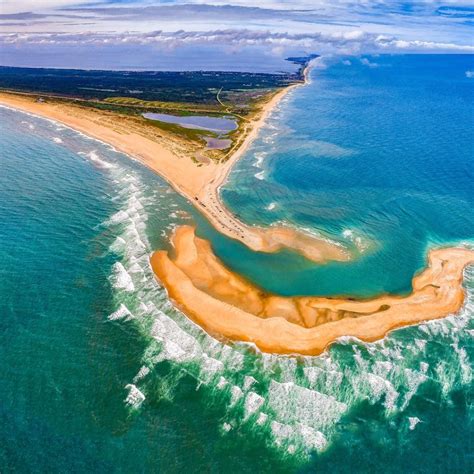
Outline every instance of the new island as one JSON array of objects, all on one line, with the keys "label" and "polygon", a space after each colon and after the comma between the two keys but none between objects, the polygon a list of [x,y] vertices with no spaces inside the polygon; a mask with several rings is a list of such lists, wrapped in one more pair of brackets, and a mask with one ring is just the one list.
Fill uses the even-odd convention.
[{"label": "new island", "polygon": [[[344,262],[358,257],[336,240],[318,237],[291,227],[278,226],[266,228],[247,225],[227,209],[220,197],[219,189],[225,182],[231,169],[252,143],[269,114],[288,92],[304,85],[311,58],[288,58],[298,66],[297,73],[284,75],[229,73],[134,73],[45,70],[31,70],[19,68],[0,68],[0,104],[54,120],[109,144],[145,165],[164,178],[199,210],[219,232],[244,244],[255,252],[277,252],[284,249],[297,252],[319,266],[331,261]],[[350,298],[306,296],[286,297],[268,293],[224,265],[214,253],[209,242],[197,237],[192,227],[184,226],[175,230],[171,237],[172,251],[157,250],[149,260],[159,282],[164,285],[172,301],[183,313],[212,335],[220,339],[253,343],[262,351],[272,353],[317,355],[341,336],[353,336],[368,342],[380,339],[393,329],[443,317],[460,309],[464,301],[462,281],[464,267],[474,262],[474,251],[464,248],[432,249],[427,257],[427,267],[413,278],[411,294],[406,296],[384,295],[368,300]]]}]

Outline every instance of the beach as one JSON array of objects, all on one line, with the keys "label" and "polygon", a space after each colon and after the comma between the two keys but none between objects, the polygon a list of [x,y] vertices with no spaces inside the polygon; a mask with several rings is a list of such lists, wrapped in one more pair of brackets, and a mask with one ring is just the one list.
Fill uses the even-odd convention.
[{"label": "beach", "polygon": [[353,298],[285,297],[269,294],[230,270],[214,255],[210,243],[195,236],[193,227],[183,226],[177,229],[173,237],[173,257],[165,251],[155,252],[151,258],[152,267],[158,279],[162,282],[175,305],[200,326],[215,337],[252,343],[265,352],[285,354],[319,355],[332,343],[344,336],[351,336],[367,342],[379,340],[395,329],[446,316],[459,310],[464,303],[465,293],[462,284],[464,267],[474,262],[474,251],[462,248],[443,248],[430,251],[426,268],[412,279],[413,291],[407,296],[384,295],[370,300],[358,300]]},{"label": "beach", "polygon": [[[232,168],[254,140],[269,114],[287,93],[305,83],[297,83],[277,91],[263,105],[254,118],[244,123],[239,137],[229,153],[229,158],[223,162],[206,159],[196,160],[185,141],[179,140],[169,134],[149,125],[141,119],[58,102],[37,101],[35,97],[25,94],[13,94],[0,92],[0,104],[60,122],[85,134],[109,144],[142,163],[160,175],[179,193],[185,197],[208,218],[211,224],[221,233],[241,242],[254,251],[267,252],[275,252],[285,248],[296,251],[312,261],[320,263],[328,261],[345,261],[351,258],[350,252],[340,244],[288,227],[277,226],[269,228],[263,228],[247,225],[242,222],[225,207],[219,195],[219,189],[226,180]],[[306,81],[307,70],[304,75]]]},{"label": "beach", "polygon": [[[209,242],[196,238],[191,227],[180,227],[172,239],[176,256],[172,257],[163,251],[155,252],[151,258],[154,273],[178,308],[213,336],[230,340],[252,342],[263,352],[319,355],[330,344],[343,336],[353,336],[365,341],[379,340],[393,329],[443,317],[460,309],[464,300],[462,281],[463,268],[474,261],[472,250],[448,248],[431,250],[425,270],[413,278],[411,295],[404,297],[386,295],[371,299],[302,297],[281,297],[265,291],[227,268],[215,256]],[[317,263],[350,261],[354,256],[340,244],[288,227],[272,226],[268,228],[246,225],[230,212],[222,202],[219,191],[234,166],[252,143],[270,113],[287,93],[303,84],[294,84],[273,94],[253,118],[241,124],[242,130],[225,161],[206,160],[195,161],[188,143],[148,124],[140,118],[130,117],[59,102],[38,101],[27,95],[0,93],[0,104],[59,122],[112,146],[143,164],[161,176],[204,215],[217,231],[244,244],[253,251],[268,252],[290,249]]]}]

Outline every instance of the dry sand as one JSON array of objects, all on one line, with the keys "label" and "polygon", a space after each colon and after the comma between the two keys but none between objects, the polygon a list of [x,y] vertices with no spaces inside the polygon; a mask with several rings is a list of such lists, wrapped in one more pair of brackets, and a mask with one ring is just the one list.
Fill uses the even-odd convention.
[{"label": "dry sand", "polygon": [[213,253],[209,242],[196,237],[192,227],[184,226],[177,229],[173,238],[174,257],[163,251],[155,252],[151,258],[151,265],[158,279],[163,283],[170,297],[185,314],[212,335],[236,341],[252,342],[262,351],[274,353],[316,355],[322,353],[327,346],[342,336],[353,336],[365,341],[376,341],[393,329],[443,317],[460,309],[465,297],[462,285],[463,269],[474,261],[474,251],[460,248],[443,248],[430,251],[428,259],[428,267],[413,279],[413,291],[409,296],[401,297],[388,295],[368,300],[359,300],[343,298],[303,297],[283,297],[267,293],[225,267]]},{"label": "dry sand", "polygon": [[[343,336],[354,336],[367,341],[377,340],[393,329],[431,319],[443,317],[458,310],[463,303],[462,275],[464,267],[474,261],[474,252],[466,249],[449,248],[430,251],[428,268],[413,280],[413,293],[405,298],[387,296],[365,301],[356,301],[351,299],[304,297],[285,298],[266,293],[224,267],[213,254],[208,242],[195,238],[193,228],[183,227],[175,235],[176,258],[170,258],[166,252],[157,252],[152,256],[151,263],[156,274],[166,287],[170,296],[187,315],[211,334],[235,340],[253,342],[263,351],[279,353],[320,354],[328,344]],[[275,252],[283,248],[294,249],[315,262],[350,259],[350,254],[339,245],[289,228],[275,227],[264,229],[243,224],[225,208],[219,197],[219,188],[225,181],[232,167],[251,143],[271,110],[294,85],[278,92],[265,104],[255,119],[245,123],[239,140],[230,152],[230,159],[223,163],[210,162],[199,166],[191,160],[197,150],[190,150],[190,144],[150,125],[140,119],[59,102],[36,102],[35,98],[27,95],[0,93],[0,104],[52,119],[112,145],[117,149],[135,158],[162,176],[180,193],[189,199],[221,233],[239,240],[255,251]]]},{"label": "dry sand", "polygon": [[191,159],[196,157],[196,150],[190,150],[190,144],[154,126],[148,125],[144,119],[78,106],[71,102],[37,102],[32,95],[0,92],[0,104],[8,106],[57,121],[95,138],[112,145],[117,149],[135,158],[166,179],[176,191],[184,196],[204,214],[219,232],[240,241],[255,251],[274,252],[286,248],[297,251],[315,262],[324,262],[330,260],[344,261],[350,259],[350,253],[339,244],[287,227],[271,227],[267,229],[246,225],[228,211],[220,199],[219,188],[225,181],[232,167],[252,142],[270,112],[286,94],[301,84],[294,84],[275,93],[263,106],[253,119],[243,123],[239,138],[229,154],[229,159],[221,164],[211,160],[198,159],[200,166]]}]

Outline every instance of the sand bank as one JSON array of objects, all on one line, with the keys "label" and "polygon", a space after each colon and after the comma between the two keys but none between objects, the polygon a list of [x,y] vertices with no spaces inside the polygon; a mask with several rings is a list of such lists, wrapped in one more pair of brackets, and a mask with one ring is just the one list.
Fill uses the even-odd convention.
[{"label": "sand bank", "polygon": [[225,181],[232,167],[251,143],[270,112],[287,93],[300,84],[296,84],[278,91],[267,100],[253,119],[243,122],[237,142],[229,152],[227,161],[219,163],[208,159],[193,160],[196,150],[189,150],[190,144],[178,139],[171,134],[148,124],[142,117],[133,117],[79,106],[71,102],[48,101],[40,102],[33,96],[0,92],[0,104],[15,108],[60,122],[83,133],[112,145],[117,149],[135,158],[166,179],[176,191],[184,196],[207,217],[213,226],[220,232],[243,243],[253,250],[265,252],[274,252],[284,248],[294,250],[317,262],[332,260],[344,261],[350,258],[348,251],[338,244],[286,227],[272,227],[267,229],[246,225],[227,210],[220,199],[219,188]]},{"label": "sand bank", "polygon": [[173,238],[174,256],[164,251],[155,252],[151,258],[151,265],[158,279],[163,283],[170,297],[183,312],[212,335],[238,341],[253,342],[262,351],[274,353],[316,355],[322,353],[327,346],[342,336],[353,336],[368,342],[380,339],[393,329],[443,317],[460,309],[464,300],[464,291],[462,285],[463,269],[474,262],[474,251],[460,248],[447,248],[432,250],[429,254],[427,268],[412,279],[413,291],[409,296],[401,297],[388,295],[368,300],[314,297],[283,297],[267,293],[225,267],[213,253],[209,242],[196,237],[192,227],[184,226],[177,229]]}]

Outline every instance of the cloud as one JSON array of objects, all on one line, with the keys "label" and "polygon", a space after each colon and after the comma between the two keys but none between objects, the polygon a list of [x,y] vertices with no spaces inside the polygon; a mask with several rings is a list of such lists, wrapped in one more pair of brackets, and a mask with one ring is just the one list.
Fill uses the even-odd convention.
[{"label": "cloud", "polygon": [[463,45],[452,43],[435,42],[431,41],[410,40],[402,40],[391,38],[378,37],[377,42],[381,49],[392,51],[410,51],[427,52],[425,51],[434,52],[474,52],[474,45]]},{"label": "cloud", "polygon": [[87,13],[104,18],[115,18],[138,21],[144,21],[154,18],[158,18],[162,21],[166,21],[180,19],[185,20],[190,18],[185,15],[192,15],[203,18],[207,20],[220,19],[225,19],[229,21],[243,19],[259,20],[264,19],[281,19],[303,21],[311,21],[315,19],[320,19],[322,15],[316,15],[312,9],[302,9],[283,10],[273,9],[251,6],[244,6],[227,4],[223,5],[201,4],[179,4],[177,5],[143,6],[91,7],[85,7],[65,8],[64,11],[73,12]]},{"label": "cloud", "polygon": [[359,30],[328,33],[302,33],[296,34],[273,32],[266,30],[232,29],[223,30],[195,31],[189,31],[179,30],[174,32],[156,31],[141,33],[128,32],[124,33],[96,33],[90,32],[68,33],[8,33],[0,35],[0,43],[7,44],[33,44],[68,45],[74,46],[81,45],[156,45],[162,47],[175,48],[186,45],[210,44],[240,46],[268,46],[283,51],[287,49],[310,49],[314,51],[324,51],[357,53],[361,51],[374,52],[382,50],[387,52],[408,51],[460,51],[470,52],[474,51],[474,46],[448,43],[414,40],[410,41],[379,35],[370,34]]},{"label": "cloud", "polygon": [[[1,12],[4,14],[27,12],[33,9],[35,12],[60,8],[76,6],[79,2],[76,0],[33,0],[35,1],[27,0],[1,0]],[[83,4],[101,3],[101,0],[96,1],[90,0],[83,0]]]},{"label": "cloud", "polygon": [[371,61],[367,58],[361,58],[360,60],[361,64],[365,65],[366,66],[371,68],[375,68],[379,66],[378,64],[374,62],[369,62]]},{"label": "cloud", "polygon": [[465,76],[468,78],[474,78],[474,71],[472,70],[468,70],[466,71],[465,72]]},{"label": "cloud", "polygon": [[467,6],[442,6],[437,9],[436,12],[439,15],[454,18],[474,18],[474,8]]},{"label": "cloud", "polygon": [[[194,55],[203,55],[202,48],[209,48],[225,57],[235,56],[243,50],[273,64],[270,58],[307,53],[363,55],[372,53],[423,52],[442,52],[446,53],[473,52],[472,31],[474,12],[471,0],[333,0],[228,0],[101,0],[1,0],[0,27],[0,49],[8,48],[8,56],[2,53],[2,63],[8,58],[26,64],[40,61],[34,54],[41,52],[51,58],[58,50],[70,65],[79,51],[96,47],[102,51],[102,57],[95,55],[98,67],[112,59],[117,58],[122,62],[121,54],[130,55],[130,63],[140,56],[150,58],[152,50],[156,55],[185,48],[188,57],[194,47]],[[376,67],[370,62],[367,67]]]},{"label": "cloud", "polygon": [[[51,14],[53,13],[42,14],[34,13],[29,11],[27,12],[22,12],[6,14],[0,13],[0,21],[21,20],[40,20],[48,18],[58,18],[79,19],[90,18],[86,16],[71,15],[69,14]],[[8,23],[10,25],[12,24]]]}]

